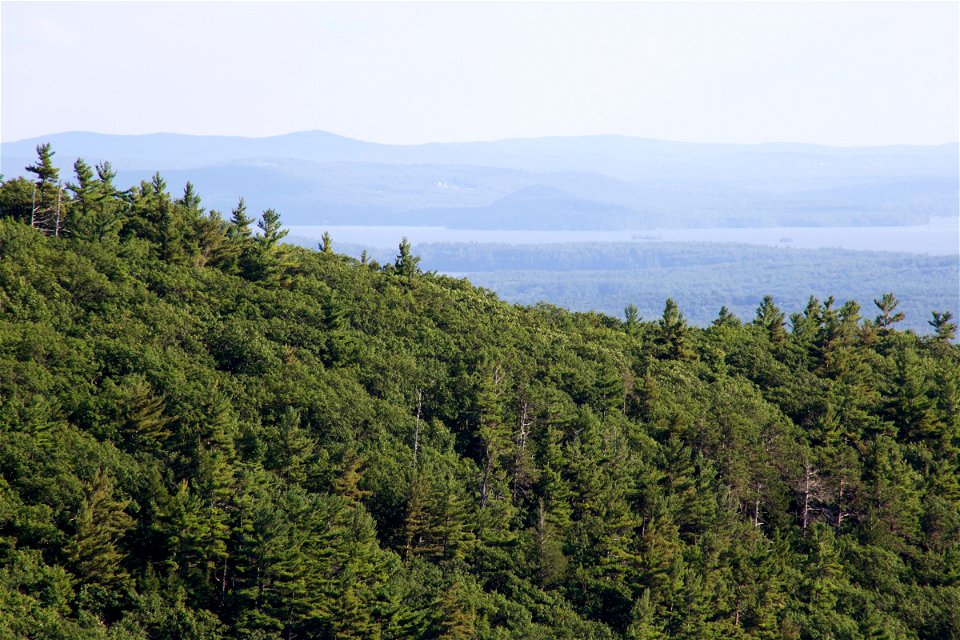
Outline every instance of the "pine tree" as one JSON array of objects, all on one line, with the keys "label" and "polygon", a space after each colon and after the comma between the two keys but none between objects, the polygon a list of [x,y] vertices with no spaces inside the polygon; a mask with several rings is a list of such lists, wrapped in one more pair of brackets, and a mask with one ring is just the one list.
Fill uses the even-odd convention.
[{"label": "pine tree", "polygon": [[394,265],[397,274],[404,276],[412,276],[421,273],[419,267],[420,257],[411,254],[411,245],[405,236],[403,237],[399,246],[399,252]]},{"label": "pine tree", "polygon": [[82,222],[74,225],[74,234],[82,238],[98,242],[116,241],[122,228],[128,204],[126,199],[129,194],[119,192],[113,183],[116,173],[108,161],[96,164],[97,179],[93,186],[93,207]]},{"label": "pine tree", "polygon": [[440,640],[474,640],[476,636],[476,616],[475,607],[464,584],[459,580],[455,580],[445,591],[440,604],[441,617],[439,626]]},{"label": "pine tree", "polygon": [[[805,356],[815,354],[818,338],[823,327],[824,320],[821,311],[820,303],[817,298],[811,295],[805,308],[803,314],[791,314],[790,323],[792,328],[791,335],[792,342],[798,345]],[[762,310],[758,309],[758,320]],[[767,314],[765,308],[762,313]],[[762,326],[764,321],[760,320]]]},{"label": "pine tree", "polygon": [[196,267],[215,266],[229,270],[236,258],[236,251],[228,236],[228,225],[222,218],[220,212],[213,210],[207,216],[202,216],[195,220],[194,225],[198,252],[193,263]]},{"label": "pine tree", "polygon": [[757,310],[754,324],[763,328],[766,330],[772,342],[777,343],[783,342],[787,335],[784,325],[784,313],[774,304],[772,296],[766,295]]},{"label": "pine tree", "polygon": [[200,206],[201,198],[193,185],[189,180],[185,184],[183,196],[175,203],[182,205],[187,209],[196,212],[198,215],[204,211]]},{"label": "pine tree", "polygon": [[320,249],[323,253],[328,255],[333,254],[333,248],[332,239],[328,231],[324,231],[322,237],[322,241],[320,245]]},{"label": "pine tree", "polygon": [[278,242],[288,234],[288,230],[282,229],[280,214],[273,209],[267,209],[262,214],[257,226],[262,232],[254,238],[255,247],[250,256],[250,260],[245,260],[244,276],[252,279],[263,280],[274,278],[279,270],[281,265],[276,253]]},{"label": "pine tree", "polygon": [[864,467],[865,510],[863,526],[871,543],[895,551],[902,551],[915,541],[920,532],[920,478],[903,457],[902,448],[890,437],[881,434],[871,443]]},{"label": "pine tree", "polygon": [[210,491],[213,487],[209,486],[214,463],[208,451],[202,450],[199,465],[201,474],[206,477],[195,483],[193,490],[186,479],[180,482],[166,509],[165,520],[167,528],[166,535],[171,547],[167,562],[198,600],[212,603],[223,599],[223,567],[229,555],[227,543],[230,534],[226,513]]},{"label": "pine tree", "polygon": [[409,559],[415,556],[438,556],[438,550],[430,539],[429,533],[431,520],[429,491],[423,473],[418,473],[413,475],[409,488],[409,495],[407,496],[406,513],[404,525],[405,545],[405,557]]},{"label": "pine tree", "polygon": [[232,239],[240,240],[250,238],[252,233],[250,226],[255,220],[246,216],[247,207],[244,198],[240,197],[237,204],[231,211],[231,217],[228,230],[228,236]]},{"label": "pine tree", "polygon": [[118,546],[119,540],[134,524],[133,518],[125,512],[131,501],[118,499],[114,494],[114,483],[108,472],[101,468],[96,473],[85,495],[75,519],[75,532],[65,548],[66,556],[78,576],[85,581],[109,587],[123,587],[129,584],[130,578],[122,564],[124,557]]},{"label": "pine tree", "polygon": [[650,590],[648,587],[634,606],[632,612],[632,621],[627,631],[626,637],[630,640],[666,640],[667,636],[656,621],[655,608],[651,602]]},{"label": "pine tree", "polygon": [[164,440],[171,435],[168,426],[173,419],[165,414],[165,403],[163,399],[155,395],[146,380],[141,378],[134,381],[128,392],[129,396],[125,404],[126,411],[125,436],[130,450],[154,450],[159,448]]},{"label": "pine tree", "polygon": [[331,616],[331,625],[338,640],[379,640],[381,636],[381,627],[374,620],[367,603],[357,593],[358,589],[353,571],[344,571],[339,590]]},{"label": "pine tree", "polygon": [[499,364],[486,364],[483,368],[476,400],[479,424],[477,430],[483,449],[482,472],[480,483],[480,504],[483,509],[490,501],[501,498],[501,485],[506,483],[506,468],[512,458],[512,446],[510,430],[503,417],[504,374]]},{"label": "pine tree", "polygon": [[886,394],[885,415],[898,430],[898,439],[911,442],[926,441],[932,446],[938,449],[942,446],[941,439],[943,432],[942,426],[937,419],[930,381],[927,374],[928,369],[914,350],[910,348],[897,349],[894,355],[895,368]]},{"label": "pine tree", "polygon": [[625,327],[628,333],[634,333],[641,320],[637,307],[632,303],[627,305],[624,310],[625,322],[624,321]]},{"label": "pine tree", "polygon": [[566,571],[568,564],[568,560],[563,552],[562,533],[556,524],[557,518],[548,516],[544,501],[540,499],[538,505],[534,530],[535,542],[535,559],[536,579],[541,588],[549,588],[561,580]]},{"label": "pine tree", "polygon": [[36,177],[30,225],[48,235],[60,236],[64,225],[64,206],[62,190],[59,181],[59,169],[54,166],[52,158],[55,153],[48,142],[37,146],[38,159],[36,163],[25,168],[27,172],[33,173]]},{"label": "pine tree", "polygon": [[934,311],[932,314],[933,319],[927,323],[934,329],[934,341],[939,344],[945,344],[950,342],[955,338],[957,329],[957,323],[951,322],[953,315],[951,311],[939,312]]},{"label": "pine tree", "polygon": [[76,184],[70,183],[66,186],[73,194],[73,214],[82,220],[94,209],[94,199],[95,187],[94,170],[83,159],[78,158],[73,165],[75,176],[77,180]]},{"label": "pine tree", "polygon": [[236,205],[231,211],[230,220],[221,224],[221,231],[225,236],[219,246],[212,262],[213,265],[227,273],[236,274],[247,272],[253,269],[253,263],[255,262],[254,247],[250,226],[255,220],[246,216],[246,201],[241,197]]},{"label": "pine tree", "polygon": [[730,312],[726,306],[721,306],[717,317],[712,324],[714,326],[727,326],[734,327],[738,326],[742,323],[739,318]]},{"label": "pine tree", "polygon": [[292,407],[288,406],[274,430],[274,435],[268,443],[267,466],[275,471],[283,478],[289,482],[303,484],[308,480],[309,463],[313,456],[316,445],[306,430],[301,427],[300,413]]},{"label": "pine tree", "polygon": [[268,251],[274,248],[280,240],[288,234],[288,230],[283,230],[279,213],[273,209],[267,209],[261,214],[261,218],[257,225],[261,232],[257,237],[258,243],[263,251]]},{"label": "pine tree", "polygon": [[880,300],[873,300],[880,312],[875,319],[875,325],[882,336],[893,331],[893,325],[905,319],[905,313],[895,311],[899,302],[892,293],[885,293]]},{"label": "pine tree", "polygon": [[364,473],[361,468],[365,463],[364,458],[352,450],[348,450],[344,455],[343,466],[343,470],[339,477],[335,480],[334,489],[335,493],[348,499],[356,503],[360,503],[363,499],[369,497],[373,493],[360,487]]},{"label": "pine tree", "polygon": [[659,334],[657,341],[665,358],[670,359],[688,359],[694,356],[688,342],[688,328],[685,320],[676,303],[673,299],[668,298],[661,318],[658,322]]},{"label": "pine tree", "polygon": [[435,534],[438,540],[439,556],[445,560],[459,562],[470,556],[476,541],[469,503],[462,493],[456,478],[447,470],[441,482],[433,510]]}]

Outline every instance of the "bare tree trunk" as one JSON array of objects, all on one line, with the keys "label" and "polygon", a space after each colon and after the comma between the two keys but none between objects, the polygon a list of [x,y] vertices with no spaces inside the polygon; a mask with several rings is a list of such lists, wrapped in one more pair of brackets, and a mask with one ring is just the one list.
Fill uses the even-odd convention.
[{"label": "bare tree trunk", "polygon": [[61,203],[62,189],[59,183],[58,186],[58,191],[56,211],[55,226],[55,231],[54,233],[55,237],[59,237],[60,230],[61,216]]},{"label": "bare tree trunk", "polygon": [[523,464],[525,460],[525,447],[531,423],[528,420],[529,404],[525,399],[521,401],[521,408],[519,424],[519,430],[517,436],[517,450],[514,462],[514,471],[513,494],[514,499],[516,500],[522,488],[521,484],[525,481],[523,468]]},{"label": "bare tree trunk", "polygon": [[759,517],[761,501],[761,496],[760,492],[762,488],[762,483],[758,483],[756,489],[756,495],[754,507],[753,525],[755,529],[759,528],[763,524],[760,520]]},{"label": "bare tree trunk", "polygon": [[537,537],[538,558],[540,566],[538,572],[541,586],[546,582],[546,574],[544,565],[546,542],[546,530],[545,509],[542,497],[538,502]]},{"label": "bare tree trunk", "polygon": [[221,588],[220,601],[221,607],[225,600],[225,596],[227,585],[228,563],[228,557],[225,556],[224,559],[223,572],[221,582]]},{"label": "bare tree trunk", "polygon": [[843,512],[844,479],[842,475],[841,475],[840,479],[838,497],[836,526],[839,531],[843,520],[848,514]]},{"label": "bare tree trunk", "polygon": [[494,453],[493,453],[488,446],[488,450],[484,468],[480,490],[480,505],[482,509],[486,506],[488,497],[488,481],[492,466]]}]

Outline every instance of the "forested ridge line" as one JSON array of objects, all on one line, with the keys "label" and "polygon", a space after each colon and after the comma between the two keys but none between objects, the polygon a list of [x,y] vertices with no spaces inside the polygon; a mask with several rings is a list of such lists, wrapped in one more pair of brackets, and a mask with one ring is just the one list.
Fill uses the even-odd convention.
[{"label": "forested ridge line", "polygon": [[896,297],[878,292],[873,311],[816,299],[789,319],[760,291],[756,316],[746,323],[722,309],[709,328],[690,327],[672,299],[657,320],[570,312],[548,305],[512,306],[462,280],[423,272],[406,242],[386,266],[336,254],[330,237],[317,252],[283,244],[279,213],[263,211],[256,234],[241,202],[228,219],[204,209],[192,185],[174,199],[160,176],[124,192],[114,185],[110,165],[75,164],[76,183],[64,187],[41,146],[34,182],[18,179],[0,184],[0,638],[573,638],[956,638],[960,632],[960,352],[950,314],[934,312],[928,338],[900,329]]}]

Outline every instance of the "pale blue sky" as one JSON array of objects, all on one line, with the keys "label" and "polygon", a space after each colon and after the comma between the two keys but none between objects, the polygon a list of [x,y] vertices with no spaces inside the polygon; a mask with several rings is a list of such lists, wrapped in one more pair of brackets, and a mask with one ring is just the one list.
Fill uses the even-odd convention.
[{"label": "pale blue sky", "polygon": [[552,135],[616,134],[702,142],[796,141],[836,145],[933,144],[957,141],[960,106],[960,2],[547,3],[56,3],[3,1],[0,49],[0,139],[8,141],[68,130],[125,133],[167,132],[261,136],[317,128],[364,140],[392,143],[481,140]]}]

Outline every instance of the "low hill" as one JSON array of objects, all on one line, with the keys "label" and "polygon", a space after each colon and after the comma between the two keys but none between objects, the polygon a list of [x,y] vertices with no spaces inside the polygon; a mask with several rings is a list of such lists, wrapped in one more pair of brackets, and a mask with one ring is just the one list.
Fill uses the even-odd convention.
[{"label": "low hill", "polygon": [[[38,144],[50,143],[58,152],[54,162],[67,175],[78,156],[93,164],[109,159],[125,183],[148,179],[157,168],[176,186],[190,180],[205,196],[207,206],[227,212],[241,192],[255,208],[279,207],[290,224],[432,224],[483,229],[506,227],[581,229],[642,229],[653,225],[667,227],[894,225],[923,223],[931,216],[960,216],[960,153],[957,145],[844,148],[789,144],[745,145],[694,144],[614,136],[598,136],[419,145],[385,145],[352,140],[319,130],[264,138],[253,138],[160,134],[125,136],[70,132],[0,145],[0,170],[8,177],[23,176]],[[543,214],[523,217],[523,209],[507,206],[513,196]],[[571,205],[589,200],[589,208]]]}]

